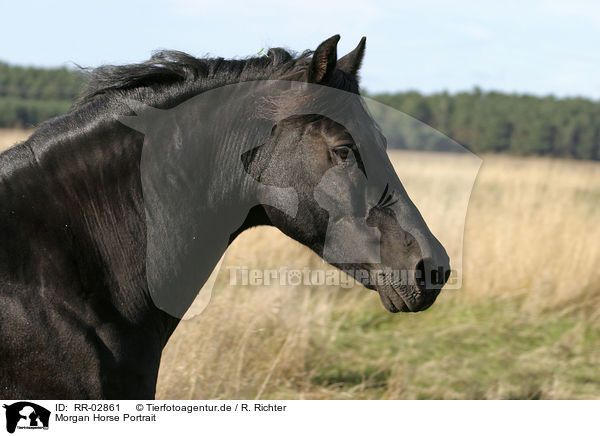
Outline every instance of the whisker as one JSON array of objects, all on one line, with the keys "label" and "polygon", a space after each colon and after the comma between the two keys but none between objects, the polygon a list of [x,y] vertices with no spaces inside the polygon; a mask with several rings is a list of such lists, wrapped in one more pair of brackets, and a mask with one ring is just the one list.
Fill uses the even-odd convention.
[{"label": "whisker", "polygon": [[384,203],[385,204],[389,202],[393,197],[394,192],[392,190],[392,193],[388,195]]},{"label": "whisker", "polygon": [[399,199],[395,199],[394,201],[386,205],[385,208],[389,208],[394,205],[399,201]]},{"label": "whisker", "polygon": [[383,204],[383,201],[388,191],[389,185],[390,184],[386,184],[385,188],[380,198],[376,204],[376,206],[381,206],[379,205]]}]

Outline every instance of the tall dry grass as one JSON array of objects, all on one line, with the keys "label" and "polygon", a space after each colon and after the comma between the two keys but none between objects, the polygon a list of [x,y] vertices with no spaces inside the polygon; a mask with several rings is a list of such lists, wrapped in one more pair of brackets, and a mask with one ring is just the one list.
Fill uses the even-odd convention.
[{"label": "tall dry grass", "polygon": [[33,131],[33,130],[14,128],[0,128],[0,152],[12,146],[17,143],[26,139]]},{"label": "tall dry grass", "polygon": [[[217,280],[211,303],[201,315],[182,323],[165,349],[157,395],[164,398],[600,398],[600,268],[600,164],[547,159],[486,156],[474,187],[465,224],[463,283],[462,290],[444,292],[432,308],[422,314],[386,314],[374,293],[357,286],[349,290],[329,287],[230,286],[227,265],[244,265],[255,268],[323,268],[320,258],[271,228],[249,230],[233,243]],[[393,161],[410,195],[453,257],[462,251],[444,231],[462,221],[462,212],[454,188],[469,168],[464,156],[392,152]],[[423,159],[428,163],[424,174]]]},{"label": "tall dry grass", "polygon": [[[376,294],[357,285],[348,290],[330,287],[230,286],[228,266],[245,266],[262,269],[327,268],[318,257],[274,229],[262,228],[245,232],[232,245],[217,280],[211,302],[201,315],[182,322],[167,346],[162,361],[157,396],[165,398],[600,398],[600,185],[600,163],[548,159],[486,156],[469,201],[464,234],[462,289],[444,291],[432,308],[417,314],[390,314],[384,311]],[[392,152],[391,157],[406,187],[431,228],[447,248],[455,266],[462,250],[453,232],[462,223],[465,209],[456,195],[472,165],[464,156]],[[0,151],[27,137],[31,132],[13,129],[0,132]]]}]

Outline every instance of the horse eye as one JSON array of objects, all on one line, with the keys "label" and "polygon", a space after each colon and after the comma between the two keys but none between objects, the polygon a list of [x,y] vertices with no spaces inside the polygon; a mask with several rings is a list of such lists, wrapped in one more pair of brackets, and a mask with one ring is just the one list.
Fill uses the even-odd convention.
[{"label": "horse eye", "polygon": [[341,146],[334,149],[333,152],[343,161],[345,161],[348,157],[350,153],[350,148],[345,146]]}]

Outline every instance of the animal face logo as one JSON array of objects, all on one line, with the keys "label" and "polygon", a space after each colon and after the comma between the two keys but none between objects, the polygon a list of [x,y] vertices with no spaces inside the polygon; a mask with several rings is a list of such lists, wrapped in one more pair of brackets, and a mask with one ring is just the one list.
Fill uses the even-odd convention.
[{"label": "animal face logo", "polygon": [[[150,296],[157,307],[175,317],[182,318],[188,311],[201,287],[210,294],[223,255],[234,235],[249,225],[271,224],[368,288],[377,290],[385,307],[392,312],[423,310],[431,305],[450,276],[449,255],[431,231],[405,189],[387,154],[386,128],[400,130],[405,147],[415,151],[421,146],[462,154],[468,173],[452,183],[453,201],[459,201],[461,214],[456,220],[444,220],[444,238],[455,250],[452,254],[455,281],[449,285],[460,288],[462,234],[466,208],[480,160],[446,137],[409,117],[359,95],[315,84],[281,80],[262,80],[224,86],[202,93],[170,109],[157,109],[132,100],[128,102],[135,116],[118,116],[119,122],[144,134],[140,171],[146,219],[146,272]],[[428,154],[418,160],[423,164],[414,186],[429,186],[429,178],[436,170],[427,166],[437,155]],[[427,197],[443,206],[447,194],[431,192]],[[201,313],[210,299],[209,294],[192,313]]]},{"label": "animal face logo", "polygon": [[6,417],[6,428],[9,433],[14,433],[16,429],[48,429],[50,416],[51,412],[43,407],[31,402],[18,402],[11,405],[4,405]]}]

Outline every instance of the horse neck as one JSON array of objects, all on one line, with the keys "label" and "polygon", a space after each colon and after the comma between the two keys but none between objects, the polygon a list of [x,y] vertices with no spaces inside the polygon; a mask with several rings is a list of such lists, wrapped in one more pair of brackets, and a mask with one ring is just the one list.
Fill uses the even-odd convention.
[{"label": "horse neck", "polygon": [[[248,188],[248,182],[242,170],[240,145],[227,126],[201,129],[196,126],[198,113],[186,110],[175,115],[176,122],[165,114],[149,123],[155,128],[146,134],[141,174],[147,217],[147,276],[150,293],[155,304],[168,313],[178,317],[183,316],[210,275],[229,244],[232,234],[243,225],[252,203],[257,201]],[[213,114],[206,119],[211,120],[217,115]]]},{"label": "horse neck", "polygon": [[[140,168],[144,138],[142,134],[122,124],[105,111],[88,115],[89,124],[74,128],[73,123],[80,115],[76,112],[60,120],[48,123],[36,132],[21,148],[32,157],[21,173],[11,176],[12,192],[25,192],[22,209],[31,208],[26,199],[35,198],[37,219],[53,232],[61,250],[68,250],[73,261],[93,270],[92,277],[99,283],[89,283],[93,288],[105,283],[109,289],[100,290],[123,315],[134,322],[147,322],[159,319],[166,340],[177,324],[177,320],[156,308],[149,294],[146,266],[147,229]],[[209,156],[213,161],[204,166],[215,173],[206,175],[210,182],[201,198],[207,198],[213,190],[219,193],[210,211],[217,217],[233,202],[244,201],[244,188],[227,184],[227,177],[216,172],[223,168],[224,151]],[[161,258],[164,268],[172,268],[165,258]],[[216,184],[215,179],[225,183]]]},{"label": "horse neck", "polygon": [[[131,287],[142,287],[148,296],[148,283],[155,284],[149,273],[159,271],[161,277],[168,277],[173,270],[182,270],[179,265],[189,258],[189,253],[180,251],[182,241],[187,236],[193,237],[202,247],[202,265],[194,266],[192,272],[183,273],[193,277],[198,270],[205,269],[210,272],[228,245],[230,236],[239,226],[245,228],[258,223],[254,213],[248,224],[244,220],[248,212],[242,205],[249,201],[248,186],[230,172],[240,155],[239,144],[214,144],[208,149],[201,149],[196,153],[187,154],[190,165],[185,159],[176,167],[177,177],[184,179],[187,190],[173,192],[164,190],[165,180],[146,164],[152,154],[152,133],[142,134],[116,121],[107,121],[94,128],[78,143],[72,146],[78,166],[71,166],[72,173],[62,178],[77,188],[76,195],[69,195],[70,211],[81,210],[89,226],[85,231],[104,252],[102,256],[108,264],[107,271],[124,273],[115,282],[129,285],[121,294],[129,302],[131,298]],[[155,246],[147,241],[156,241],[152,236],[153,220],[148,221],[148,216],[155,216],[157,211],[161,215],[158,220],[159,231],[167,227],[166,238],[158,242],[158,254]],[[169,167],[161,154],[154,159],[158,168]],[[176,140],[167,136],[161,139],[169,151]],[[235,223],[233,229],[223,225],[225,220]],[[204,278],[198,275],[198,291],[202,285]],[[199,227],[193,235],[190,225]],[[61,148],[68,149],[70,144],[62,144]],[[173,106],[160,101],[157,105]],[[160,191],[158,196],[151,195],[156,190]],[[169,228],[168,223],[173,223],[174,227]],[[187,144],[194,147],[198,144]]]},{"label": "horse neck", "polygon": [[[26,216],[29,221],[36,221],[41,229],[21,230],[22,236],[49,254],[58,267],[51,278],[46,272],[39,280],[56,282],[56,288],[60,289],[62,280],[68,280],[70,271],[78,273],[81,283],[79,290],[73,290],[73,300],[87,301],[89,295],[94,295],[129,323],[147,326],[157,320],[157,313],[148,296],[145,275],[145,249],[146,233],[139,166],[143,136],[106,116],[94,114],[89,117],[97,121],[73,127],[80,114],[75,113],[43,125],[21,148],[31,151],[31,160],[7,180],[13,191],[21,194],[23,202],[13,196],[12,201],[17,209],[30,211]],[[165,332],[175,327],[158,327]],[[36,263],[34,252],[31,262]]]}]

